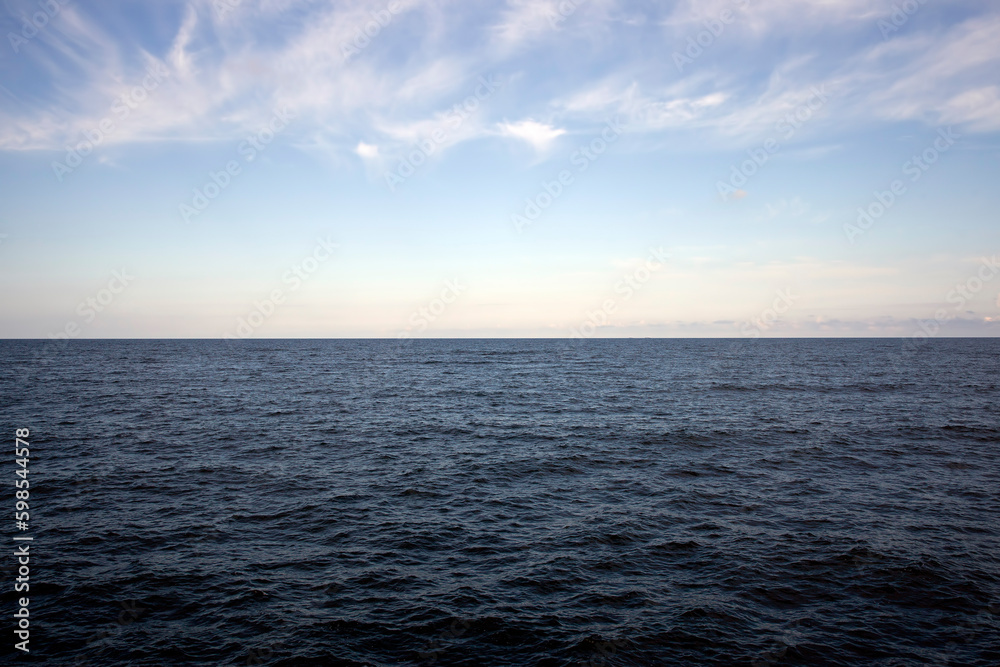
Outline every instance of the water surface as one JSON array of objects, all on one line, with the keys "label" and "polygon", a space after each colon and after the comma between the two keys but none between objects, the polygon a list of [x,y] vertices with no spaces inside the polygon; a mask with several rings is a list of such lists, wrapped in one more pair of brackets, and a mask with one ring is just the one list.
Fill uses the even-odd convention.
[{"label": "water surface", "polygon": [[[580,343],[546,340],[308,341],[73,341],[65,350],[45,342],[0,341],[0,389],[7,426],[31,428],[33,521],[32,659],[53,664],[212,665],[663,665],[994,665],[1000,663],[1000,411],[997,407],[1000,340],[939,340],[899,360],[899,340],[593,340]],[[3,608],[15,606],[8,586]]]}]

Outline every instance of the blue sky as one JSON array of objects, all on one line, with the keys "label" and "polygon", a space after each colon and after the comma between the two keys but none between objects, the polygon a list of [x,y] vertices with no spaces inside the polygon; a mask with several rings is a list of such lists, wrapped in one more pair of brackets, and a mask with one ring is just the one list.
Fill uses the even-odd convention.
[{"label": "blue sky", "polygon": [[1000,4],[960,0],[723,0],[648,2],[605,0],[324,2],[319,0],[75,1],[4,0],[0,19],[0,279],[3,283],[0,337],[735,336],[825,336],[996,335],[1000,330],[1000,187]]}]

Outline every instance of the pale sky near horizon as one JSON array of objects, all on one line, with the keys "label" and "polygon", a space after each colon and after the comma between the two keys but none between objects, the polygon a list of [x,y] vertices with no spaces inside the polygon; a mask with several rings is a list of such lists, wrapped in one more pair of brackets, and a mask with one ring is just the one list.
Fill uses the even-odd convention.
[{"label": "pale sky near horizon", "polygon": [[0,276],[0,338],[107,337],[660,336],[908,336],[927,328],[938,336],[1000,334],[1000,4],[968,0],[714,0],[666,2],[613,0],[397,1],[252,0],[120,1],[4,0],[0,8]]}]

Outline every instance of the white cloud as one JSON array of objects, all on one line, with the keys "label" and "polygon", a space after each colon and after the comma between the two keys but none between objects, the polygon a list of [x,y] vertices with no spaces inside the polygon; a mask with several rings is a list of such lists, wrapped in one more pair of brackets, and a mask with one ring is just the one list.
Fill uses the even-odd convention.
[{"label": "white cloud", "polygon": [[540,153],[545,152],[558,137],[566,133],[566,130],[528,119],[514,123],[505,122],[498,125],[499,131],[502,136],[518,139],[527,143]]},{"label": "white cloud", "polygon": [[[850,2],[840,6],[821,2],[795,29],[800,30],[822,14],[835,23],[872,20],[873,40],[846,59],[824,57],[819,51],[801,50],[776,63],[767,78],[741,76],[739,60],[723,71],[706,61],[666,84],[639,68],[610,74],[554,101],[557,121],[597,122],[614,114],[626,116],[631,133],[685,130],[720,145],[750,145],[771,136],[780,139],[785,131],[777,124],[809,102],[812,106],[808,122],[796,129],[797,140],[815,134],[900,121],[916,121],[931,125],[956,125],[968,132],[991,132],[1000,129],[1000,89],[993,74],[1000,66],[1000,18],[995,12],[946,27],[931,22],[922,28],[913,18],[907,32],[881,41],[874,21],[889,14],[892,5],[872,15],[863,2]],[[731,4],[724,1],[705,7],[692,4],[674,18],[679,24]],[[753,5],[774,22],[767,30],[777,30],[787,17],[778,3]],[[733,43],[742,48],[760,48],[732,35]],[[828,99],[817,105],[817,89]],[[786,5],[802,8],[802,2],[793,0]]]},{"label": "white cloud", "polygon": [[494,28],[498,40],[504,47],[513,47],[538,35],[556,29],[558,17],[557,0],[508,0],[507,7],[503,13],[500,21]]},{"label": "white cloud", "polygon": [[378,145],[368,144],[360,141],[355,149],[356,154],[365,159],[377,159],[379,155]]},{"label": "white cloud", "polygon": [[[724,71],[713,67],[708,56],[679,79],[672,67],[650,67],[649,58],[626,54],[606,64],[595,35],[613,33],[622,40],[639,28],[615,14],[621,4],[611,0],[574,0],[575,11],[561,22],[557,0],[510,0],[498,11],[480,11],[470,26],[467,6],[448,0],[408,0],[361,52],[346,61],[341,51],[386,3],[379,0],[244,0],[221,19],[209,0],[188,2],[163,53],[146,53],[131,35],[113,35],[83,5],[71,5],[36,38],[48,48],[27,50],[20,57],[34,60],[48,87],[6,105],[0,113],[0,149],[63,149],[106,118],[113,99],[141,81],[145,67],[160,61],[170,69],[169,79],[108,137],[108,143],[237,138],[270,116],[275,105],[288,104],[298,110],[295,139],[350,154],[362,136],[379,146],[381,157],[425,137],[442,123],[443,110],[472,94],[477,77],[489,71],[543,86],[508,87],[504,107],[491,101],[449,136],[443,147],[491,133],[525,142],[542,155],[562,136],[621,115],[633,134],[682,130],[729,145],[753,142],[774,131],[776,122],[808,99],[814,86],[826,85],[832,99],[806,130],[911,120],[960,126],[973,133],[1000,130],[1000,87],[993,74],[1000,65],[1000,17],[992,8],[963,23],[943,27],[918,15],[888,41],[881,40],[874,21],[888,14],[893,3],[864,0],[753,1],[739,20],[767,33],[800,38],[800,43],[761,75],[761,43],[726,32],[727,48],[745,49],[748,58],[731,60]],[[595,51],[578,51],[563,72],[524,69],[514,47],[551,34],[538,48],[555,48],[571,37],[594,38]],[[859,21],[871,21],[871,39],[847,57],[830,57],[801,39],[818,26],[855,28]],[[665,22],[680,36],[735,3],[727,0],[678,4]],[[496,123],[514,104],[520,121]],[[279,30],[268,31],[279,15],[283,19]],[[666,63],[674,43],[659,54]]]},{"label": "white cloud", "polygon": [[993,84],[995,73],[1000,66],[1000,42],[995,38],[1000,26],[1000,15],[974,18],[951,27],[942,34],[920,33],[907,37],[898,37],[888,46],[874,46],[851,63],[845,78],[867,88],[867,104],[872,113],[889,120],[921,120],[935,124],[949,123],[966,124],[971,131],[994,131],[1000,129],[1000,116],[995,113],[997,106],[997,86]]},{"label": "white cloud", "polygon": [[827,26],[866,21],[874,25],[879,18],[889,15],[896,0],[686,0],[677,4],[673,11],[663,23],[670,28],[681,31],[703,30],[705,21],[717,21],[724,11],[729,10],[735,17],[730,25],[746,26],[753,34],[772,33],[792,28],[800,31],[807,26],[823,25]]}]

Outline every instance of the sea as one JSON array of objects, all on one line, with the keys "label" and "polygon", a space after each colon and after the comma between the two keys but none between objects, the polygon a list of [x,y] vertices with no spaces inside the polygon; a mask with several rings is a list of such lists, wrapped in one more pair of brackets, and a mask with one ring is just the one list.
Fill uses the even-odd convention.
[{"label": "sea", "polygon": [[[1000,339],[939,339],[906,346],[899,339],[285,340],[142,340],[0,341],[0,395],[9,448],[2,479],[9,520],[2,569],[3,662],[63,665],[589,665],[999,665],[1000,649]],[[30,529],[14,529],[15,428],[30,431]],[[14,593],[17,536],[30,536],[30,593]],[[30,654],[14,649],[18,598],[30,597]]]}]

